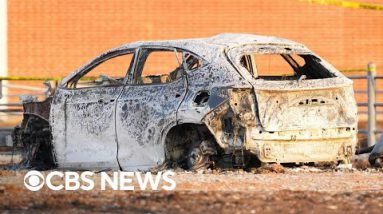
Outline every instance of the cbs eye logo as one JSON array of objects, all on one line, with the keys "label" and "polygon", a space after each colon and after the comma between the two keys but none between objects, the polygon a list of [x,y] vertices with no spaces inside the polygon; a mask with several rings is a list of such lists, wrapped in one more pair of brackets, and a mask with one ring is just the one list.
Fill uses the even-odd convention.
[{"label": "cbs eye logo", "polygon": [[29,172],[25,174],[24,179],[24,186],[31,191],[37,191],[41,189],[43,187],[44,183],[44,176],[38,171],[29,171]]}]

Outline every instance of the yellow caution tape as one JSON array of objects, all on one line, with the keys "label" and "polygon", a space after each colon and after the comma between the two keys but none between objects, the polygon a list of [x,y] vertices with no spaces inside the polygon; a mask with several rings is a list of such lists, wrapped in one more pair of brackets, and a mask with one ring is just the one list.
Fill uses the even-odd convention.
[{"label": "yellow caution tape", "polygon": [[64,78],[58,77],[36,77],[20,76],[2,76],[1,78],[0,76],[0,80],[22,80],[39,81],[59,81],[63,79]]},{"label": "yellow caution tape", "polygon": [[351,69],[341,69],[340,71],[345,73],[350,72],[367,72],[367,69],[358,68],[355,68]]},{"label": "yellow caution tape", "polygon": [[[21,76],[0,76],[0,81],[5,80],[12,80],[29,81],[60,81],[64,78],[62,77],[39,77]],[[98,77],[94,77],[90,76],[88,77],[83,77],[80,79],[85,81],[89,80],[96,80],[100,78]]]},{"label": "yellow caution tape", "polygon": [[365,9],[374,10],[383,11],[383,5],[378,4],[364,3],[348,1],[336,0],[301,0],[299,1],[304,2],[315,3],[325,5],[333,5],[341,7],[357,9]]},{"label": "yellow caution tape", "polygon": [[[39,77],[21,76],[0,76],[0,81],[8,81],[6,80],[13,81],[11,80],[20,81],[60,81],[64,78],[62,77]],[[340,72],[348,73],[353,72],[367,72],[367,69],[365,68],[353,68],[349,69],[341,69]],[[95,80],[99,78],[97,77],[85,77],[81,78],[82,81]]]}]

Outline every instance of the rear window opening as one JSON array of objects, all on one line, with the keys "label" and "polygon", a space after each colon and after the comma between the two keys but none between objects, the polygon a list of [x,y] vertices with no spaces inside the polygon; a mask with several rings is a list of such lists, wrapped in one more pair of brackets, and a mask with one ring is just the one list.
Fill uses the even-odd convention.
[{"label": "rear window opening", "polygon": [[335,75],[328,70],[320,63],[320,59],[312,55],[284,54],[249,54],[241,57],[240,61],[241,65],[247,70],[255,77],[260,79],[271,80],[293,80],[314,79],[318,79],[335,77]]}]

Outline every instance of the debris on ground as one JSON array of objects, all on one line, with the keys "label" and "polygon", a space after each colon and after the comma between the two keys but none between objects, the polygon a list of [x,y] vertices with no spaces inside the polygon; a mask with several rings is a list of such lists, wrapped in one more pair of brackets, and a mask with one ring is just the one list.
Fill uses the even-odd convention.
[{"label": "debris on ground", "polygon": [[261,166],[261,167],[257,169],[257,173],[263,174],[268,173],[284,173],[285,171],[285,169],[282,165],[278,164],[268,164],[264,166]]}]

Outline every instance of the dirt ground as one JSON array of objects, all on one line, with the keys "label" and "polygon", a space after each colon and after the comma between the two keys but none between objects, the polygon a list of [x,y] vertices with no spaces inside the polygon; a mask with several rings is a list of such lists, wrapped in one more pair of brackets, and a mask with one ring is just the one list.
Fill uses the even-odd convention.
[{"label": "dirt ground", "polygon": [[[31,192],[24,187],[23,180],[26,170],[0,170],[0,210],[6,213],[15,211],[27,213],[32,211],[41,212],[66,212],[70,211],[81,212],[106,212],[143,213],[383,213],[383,169],[366,168],[363,161],[354,161],[354,168],[338,166],[337,168],[325,167],[324,168],[303,166],[297,167],[284,167],[276,165],[246,171],[242,170],[212,170],[192,172],[182,171],[177,171],[173,178],[177,184],[175,191],[125,191],[108,189],[103,191],[97,188],[100,174],[95,174],[96,187],[90,191],[77,190],[73,191],[54,191],[44,187],[41,191]],[[50,171],[44,171],[45,175]]]}]

